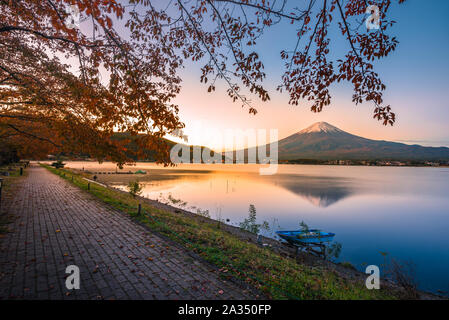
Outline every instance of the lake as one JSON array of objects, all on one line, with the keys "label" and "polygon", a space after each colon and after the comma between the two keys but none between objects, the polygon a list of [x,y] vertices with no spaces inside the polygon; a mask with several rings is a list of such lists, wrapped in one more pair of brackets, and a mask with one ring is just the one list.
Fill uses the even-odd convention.
[{"label": "lake", "polygon": [[[421,290],[449,292],[449,168],[386,167],[279,165],[278,173],[271,176],[259,176],[257,165],[181,165],[175,168],[166,168],[147,163],[137,163],[137,166],[125,166],[124,171],[142,169],[147,171],[148,175],[98,175],[100,179],[125,190],[128,182],[137,179],[144,185],[142,196],[167,202],[180,198],[184,203],[175,204],[191,211],[208,210],[211,218],[220,219],[236,226],[247,217],[250,203],[256,207],[258,223],[267,221],[272,229],[264,234],[273,236],[273,231],[299,229],[299,224],[302,220],[311,227],[336,233],[334,240],[342,244],[342,251],[338,261],[348,261],[362,271],[367,263],[382,266],[384,259],[380,252],[387,252],[388,256],[403,261],[411,261],[415,267],[415,274]],[[68,162],[68,167],[96,171],[116,171],[113,163]]]}]

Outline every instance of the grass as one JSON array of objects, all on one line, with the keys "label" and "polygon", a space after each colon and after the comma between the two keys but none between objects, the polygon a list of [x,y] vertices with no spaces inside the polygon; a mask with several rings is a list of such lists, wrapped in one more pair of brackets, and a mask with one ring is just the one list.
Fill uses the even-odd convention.
[{"label": "grass", "polygon": [[215,225],[169,211],[156,208],[147,203],[142,203],[142,209],[146,214],[137,216],[137,201],[131,195],[113,190],[91,183],[89,191],[86,183],[82,175],[65,169],[56,169],[47,165],[41,165],[53,173],[58,175],[118,210],[128,214],[155,231],[166,236],[199,255],[205,260],[220,268],[221,276],[225,278],[234,277],[248,283],[265,293],[269,298],[276,299],[396,299],[393,294],[384,290],[367,290],[363,283],[351,282],[340,277],[334,271],[321,267],[312,267],[298,264],[295,260],[280,255],[270,250],[242,240],[220,229]]},{"label": "grass", "polygon": [[[20,176],[20,165],[19,167],[14,164],[10,164],[12,165],[8,165],[0,167],[0,171],[8,171],[10,175],[8,176],[0,176],[3,180],[2,185],[2,193],[1,197],[2,205],[1,203],[2,208],[0,212],[0,238],[9,231],[8,226],[12,221],[12,217],[5,211],[4,207],[6,202],[18,186],[18,183],[20,179],[27,176],[27,172],[24,168],[23,172],[23,176]],[[10,171],[9,168],[13,168]]]},{"label": "grass", "polygon": [[349,262],[344,261],[346,262],[341,262],[340,265],[346,268],[354,270],[357,270],[354,265]]}]

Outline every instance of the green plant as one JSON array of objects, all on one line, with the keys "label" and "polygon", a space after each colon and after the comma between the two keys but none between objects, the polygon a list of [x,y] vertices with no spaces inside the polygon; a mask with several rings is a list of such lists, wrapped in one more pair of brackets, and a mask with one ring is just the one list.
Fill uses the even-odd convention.
[{"label": "green plant", "polygon": [[340,255],[342,247],[342,244],[337,242],[335,242],[326,247],[326,255],[327,259],[331,260],[338,259],[338,258]]},{"label": "green plant", "polygon": [[210,218],[209,210],[201,210],[200,208],[196,208],[196,214],[197,214],[204,217]]},{"label": "green plant", "polygon": [[58,169],[61,168],[63,168],[65,165],[62,160],[57,160],[57,161],[52,163],[51,166],[52,166]]},{"label": "green plant", "polygon": [[128,187],[128,191],[134,199],[135,198],[142,193],[142,188],[143,188],[141,184],[140,184],[138,180],[134,181],[129,182]]},{"label": "green plant", "polygon": [[259,234],[259,233],[261,229],[269,231],[269,224],[266,220],[261,224],[257,224],[256,221],[256,209],[254,205],[250,204],[249,209],[249,213],[248,218],[245,218],[245,220],[239,224],[240,228],[255,234]]},{"label": "green plant", "polygon": [[301,231],[306,233],[310,232],[308,231],[310,230],[308,225],[303,221],[300,222]]},{"label": "green plant", "polygon": [[169,203],[170,202],[174,205],[179,205],[177,206],[183,207],[187,206],[188,203],[182,200],[183,199],[178,199],[174,198],[170,193],[168,196]]}]

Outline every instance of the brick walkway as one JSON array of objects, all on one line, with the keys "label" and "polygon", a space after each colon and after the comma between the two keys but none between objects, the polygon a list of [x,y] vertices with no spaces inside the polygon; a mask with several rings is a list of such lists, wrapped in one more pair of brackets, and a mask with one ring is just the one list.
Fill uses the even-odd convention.
[{"label": "brick walkway", "polygon": [[[151,233],[125,215],[115,211],[97,200],[91,195],[71,185],[59,177],[40,167],[27,168],[28,175],[19,192],[10,203],[8,213],[17,218],[10,226],[11,231],[0,242],[0,299],[233,299],[249,299],[255,297],[250,292],[242,289],[233,282],[221,280],[213,268],[193,257],[169,241]],[[68,290],[65,285],[66,269],[67,265],[77,265],[80,269],[80,290]]]}]

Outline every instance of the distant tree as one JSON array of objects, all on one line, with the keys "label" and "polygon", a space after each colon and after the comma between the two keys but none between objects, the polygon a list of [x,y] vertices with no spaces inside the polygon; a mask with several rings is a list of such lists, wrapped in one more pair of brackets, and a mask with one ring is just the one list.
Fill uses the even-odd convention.
[{"label": "distant tree", "polygon": [[[11,141],[31,151],[38,141],[42,149],[86,153],[100,160],[109,159],[122,164],[130,159],[124,147],[128,141],[110,140],[114,130],[139,135],[137,141],[142,148],[157,150],[159,162],[169,163],[167,143],[159,138],[168,133],[178,134],[184,126],[178,115],[179,108],[172,101],[180,91],[181,79],[178,72],[188,59],[201,62],[201,82],[206,83],[208,92],[214,91],[219,79],[227,85],[229,95],[233,101],[240,101],[253,115],[258,111],[245,94],[255,94],[262,102],[270,99],[269,91],[261,84],[265,78],[264,65],[254,47],[266,29],[283,21],[290,22],[297,31],[292,50],[280,49],[280,56],[285,62],[285,70],[279,90],[289,93],[291,104],[298,105],[301,99],[310,100],[312,112],[320,112],[331,100],[329,86],[344,79],[354,85],[353,101],[358,104],[367,101],[374,103],[374,116],[385,124],[394,124],[395,116],[388,105],[384,106],[382,96],[385,86],[373,68],[373,61],[385,57],[396,48],[398,41],[387,34],[387,29],[395,22],[387,20],[387,12],[393,0],[308,0],[299,4],[295,1],[237,0],[179,0],[167,1],[135,0],[119,3],[114,0],[0,0],[0,142]],[[333,23],[337,23],[342,35],[348,42],[348,52],[340,59],[330,59],[331,48],[328,30]],[[381,28],[368,32],[363,24],[368,5],[377,5]],[[78,14],[83,27],[78,29],[76,22]]]}]

